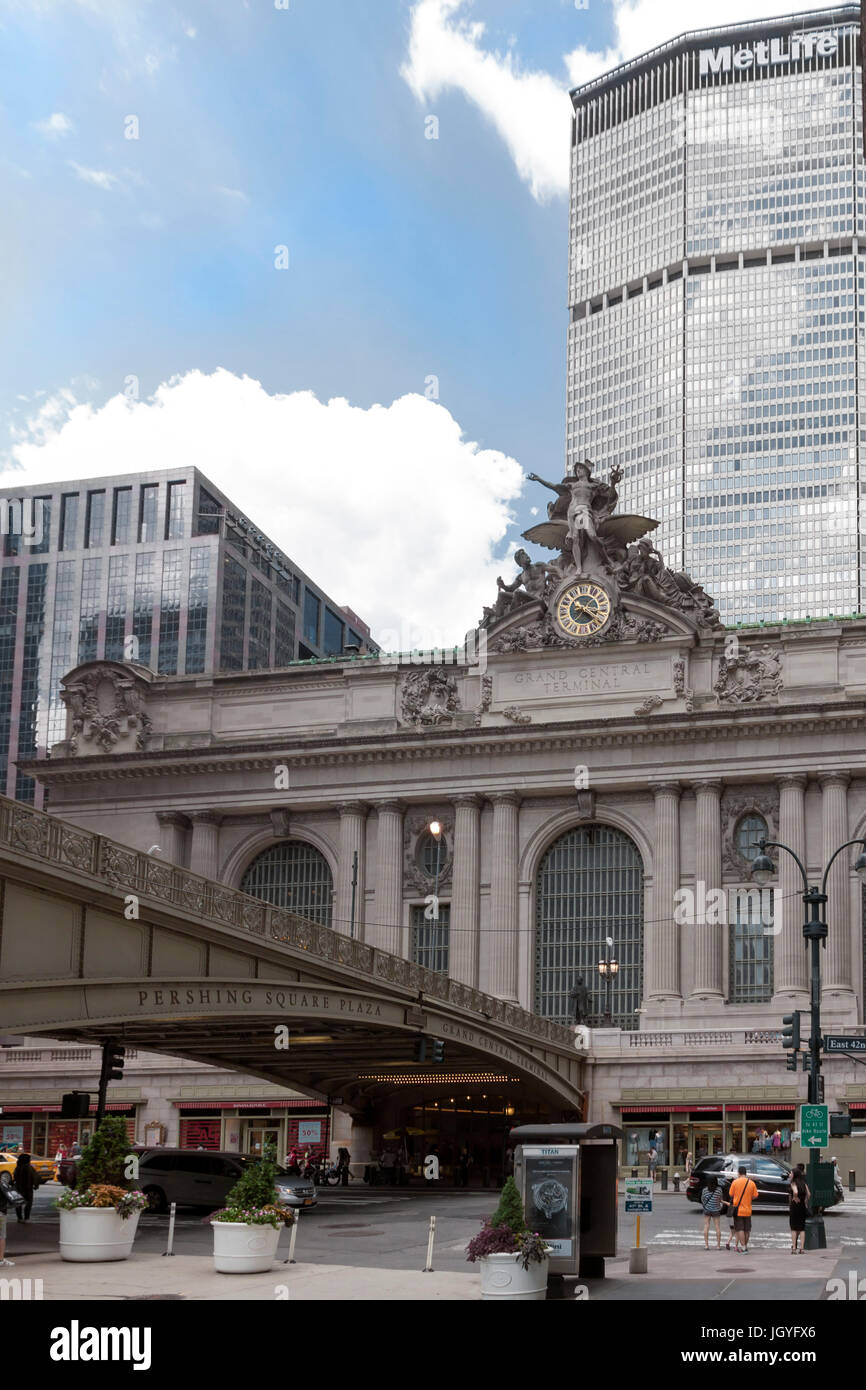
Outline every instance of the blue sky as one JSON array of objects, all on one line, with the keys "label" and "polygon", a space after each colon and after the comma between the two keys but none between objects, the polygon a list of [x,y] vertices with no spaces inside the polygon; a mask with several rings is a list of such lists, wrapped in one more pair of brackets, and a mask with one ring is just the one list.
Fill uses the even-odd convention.
[{"label": "blue sky", "polygon": [[[0,450],[32,476],[79,476],[124,466],[130,440],[160,385],[194,372],[254,378],[267,396],[312,391],[320,402],[347,398],[364,435],[362,413],[417,392],[431,413],[429,378],[438,378],[438,405],[456,424],[452,461],[442,475],[450,497],[433,531],[455,513],[454,554],[469,543],[474,587],[461,593],[449,622],[483,595],[540,498],[519,493],[521,472],[557,473],[563,457],[566,310],[568,85],[693,21],[682,0],[592,0],[581,10],[570,0],[289,0],[285,10],[270,0],[185,0],[181,5],[113,0],[0,0],[0,228],[6,326],[0,345]],[[339,561],[312,567],[321,584],[389,621],[381,590]],[[300,482],[292,468],[339,469],[340,464],[292,433],[292,412],[286,411],[275,453],[288,489]],[[459,478],[470,453],[492,486],[484,531],[475,538]],[[362,526],[399,552],[402,517],[388,514],[387,486]],[[99,414],[131,378],[142,404],[112,436]],[[232,466],[210,441],[195,460],[234,496]],[[290,508],[275,539],[311,568]],[[750,16],[750,5],[719,2],[701,10],[703,23]],[[417,595],[417,621],[441,604],[441,583],[429,582]],[[236,499],[249,510],[268,507],[269,485],[261,480]],[[411,469],[416,442],[395,427],[393,449]],[[274,268],[277,246],[288,247],[289,269]],[[438,119],[438,140],[424,138],[430,115]],[[429,465],[417,483],[429,492]]]}]

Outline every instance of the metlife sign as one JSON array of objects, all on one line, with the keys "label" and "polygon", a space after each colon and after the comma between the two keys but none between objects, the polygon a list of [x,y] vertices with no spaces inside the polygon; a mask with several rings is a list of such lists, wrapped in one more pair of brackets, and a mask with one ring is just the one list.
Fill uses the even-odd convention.
[{"label": "metlife sign", "polygon": [[736,48],[731,45],[699,50],[699,76],[747,70],[753,68],[776,66],[835,56],[839,46],[839,34],[834,29],[808,34],[800,34],[760,41],[750,45]]}]

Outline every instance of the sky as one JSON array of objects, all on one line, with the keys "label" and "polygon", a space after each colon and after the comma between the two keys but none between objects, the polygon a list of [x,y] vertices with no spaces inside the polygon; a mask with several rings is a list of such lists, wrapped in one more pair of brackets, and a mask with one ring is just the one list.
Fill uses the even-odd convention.
[{"label": "sky", "polygon": [[792,0],[704,0],[699,8],[682,0],[224,0],[0,0],[0,277],[5,331],[0,336],[0,486],[195,463],[322,587],[402,648],[457,642],[496,594],[496,575],[511,578],[518,537],[547,499],[524,475],[561,476],[564,453],[570,87],[700,23],[701,27],[792,12]]}]

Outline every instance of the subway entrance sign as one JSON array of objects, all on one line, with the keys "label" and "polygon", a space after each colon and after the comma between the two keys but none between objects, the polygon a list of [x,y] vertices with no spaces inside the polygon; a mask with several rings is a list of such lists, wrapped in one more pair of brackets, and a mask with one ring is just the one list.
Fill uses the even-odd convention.
[{"label": "subway entrance sign", "polygon": [[801,1144],[805,1148],[825,1148],[829,1142],[829,1109],[828,1105],[805,1104],[800,1107]]}]

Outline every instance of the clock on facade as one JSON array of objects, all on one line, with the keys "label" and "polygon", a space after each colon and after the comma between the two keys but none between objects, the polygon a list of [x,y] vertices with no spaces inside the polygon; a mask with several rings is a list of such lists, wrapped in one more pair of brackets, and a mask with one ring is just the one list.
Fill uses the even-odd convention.
[{"label": "clock on facade", "polygon": [[565,634],[575,637],[591,636],[600,632],[607,624],[612,613],[610,597],[602,586],[591,581],[580,581],[569,586],[558,598],[555,609],[556,622]]}]

